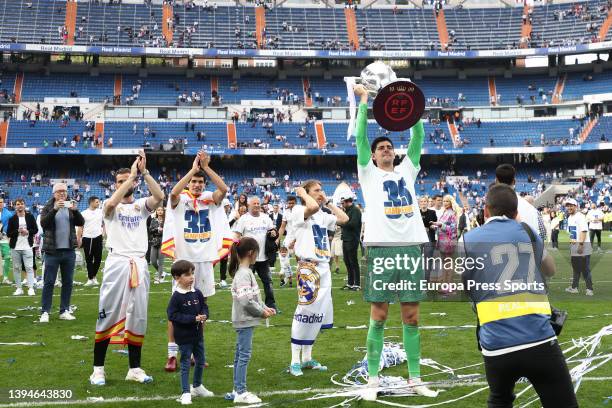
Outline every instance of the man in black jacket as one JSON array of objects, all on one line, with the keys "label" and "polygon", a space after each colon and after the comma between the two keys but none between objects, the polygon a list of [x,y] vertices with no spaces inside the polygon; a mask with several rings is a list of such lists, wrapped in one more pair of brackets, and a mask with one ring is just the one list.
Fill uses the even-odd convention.
[{"label": "man in black jacket", "polygon": [[53,196],[46,204],[41,212],[41,224],[44,233],[43,248],[45,255],[44,282],[42,297],[42,313],[40,319],[40,323],[48,323],[51,308],[54,286],[59,268],[61,272],[62,284],[60,307],[60,320],[75,320],[69,308],[72,289],[76,255],[74,250],[81,245],[77,237],[75,227],[84,227],[84,218],[76,207],[76,203],[67,200],[67,186],[62,183],[56,183],[53,187]]},{"label": "man in black jacket", "polygon": [[16,213],[8,220],[7,235],[9,238],[9,246],[11,249],[11,253],[15,283],[17,288],[13,295],[23,295],[24,293],[21,287],[21,271],[22,261],[26,271],[28,284],[28,296],[35,296],[34,286],[33,253],[32,249],[34,237],[38,231],[36,220],[33,215],[25,210],[25,201],[21,198],[15,199]]},{"label": "man in black jacket", "polygon": [[[437,215],[435,210],[428,208],[428,198],[424,196],[419,199],[419,207],[422,220],[427,232],[429,242],[424,245],[424,255],[426,259],[433,256],[436,239],[436,230],[432,227],[437,221]],[[427,262],[425,264],[425,277],[428,282],[431,274],[431,263]]]},{"label": "man in black jacket", "polygon": [[358,260],[357,251],[359,246],[362,223],[361,219],[362,215],[360,210],[353,204],[353,197],[348,197],[342,201],[343,207],[350,220],[342,226],[342,246],[344,262],[347,269],[348,280],[346,287],[351,290],[360,290],[360,270]]}]

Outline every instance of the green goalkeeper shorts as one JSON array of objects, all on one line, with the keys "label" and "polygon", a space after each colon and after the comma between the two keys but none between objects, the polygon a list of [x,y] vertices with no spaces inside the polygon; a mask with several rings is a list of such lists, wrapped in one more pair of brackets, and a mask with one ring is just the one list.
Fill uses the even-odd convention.
[{"label": "green goalkeeper shorts", "polygon": [[368,247],[367,254],[367,270],[365,278],[364,299],[368,302],[383,302],[387,303],[404,302],[418,302],[426,298],[425,292],[420,289],[421,282],[425,280],[421,261],[422,255],[420,245],[412,246],[386,247]]}]

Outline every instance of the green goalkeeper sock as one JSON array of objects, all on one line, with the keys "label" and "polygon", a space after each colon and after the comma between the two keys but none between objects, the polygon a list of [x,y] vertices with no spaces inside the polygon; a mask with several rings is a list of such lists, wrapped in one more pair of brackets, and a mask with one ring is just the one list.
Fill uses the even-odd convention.
[{"label": "green goalkeeper sock", "polygon": [[404,348],[406,352],[409,377],[410,378],[420,377],[420,335],[418,326],[403,323],[403,334]]},{"label": "green goalkeeper sock", "polygon": [[367,346],[367,353],[368,373],[369,377],[374,377],[378,376],[380,360],[384,341],[384,329],[385,321],[377,321],[370,318],[370,321],[366,344]]}]

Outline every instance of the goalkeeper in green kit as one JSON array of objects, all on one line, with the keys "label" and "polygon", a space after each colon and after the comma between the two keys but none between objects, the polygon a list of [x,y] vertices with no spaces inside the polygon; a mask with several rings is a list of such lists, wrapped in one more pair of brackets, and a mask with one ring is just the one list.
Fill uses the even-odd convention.
[{"label": "goalkeeper in green kit", "polygon": [[421,263],[406,262],[406,258],[421,260],[421,244],[429,241],[418,207],[414,186],[420,167],[419,162],[424,136],[424,129],[421,121],[411,128],[412,135],[406,155],[398,166],[394,166],[395,152],[392,140],[385,136],[377,137],[370,146],[367,136],[367,108],[368,94],[364,85],[355,85],[354,94],[361,99],[357,114],[356,136],[358,175],[365,203],[365,221],[364,243],[368,248],[368,266],[365,279],[364,298],[371,303],[370,323],[367,338],[367,358],[369,379],[368,386],[362,391],[361,398],[370,401],[376,400],[379,383],[378,374],[383,344],[385,322],[388,315],[389,303],[400,301],[403,326],[404,348],[407,354],[409,377],[408,384],[418,395],[436,397],[438,393],[424,386],[420,379],[420,336],[418,328],[419,302],[425,298],[425,294],[419,287],[424,275]]}]

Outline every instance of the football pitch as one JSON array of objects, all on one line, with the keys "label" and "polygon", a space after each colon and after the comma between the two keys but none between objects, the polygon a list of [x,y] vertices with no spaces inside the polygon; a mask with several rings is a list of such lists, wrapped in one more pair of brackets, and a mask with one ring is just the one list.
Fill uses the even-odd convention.
[{"label": "football pitch", "polygon": [[[0,286],[0,343],[27,342],[35,345],[0,345],[0,407],[49,405],[79,407],[89,406],[96,400],[95,407],[175,407],[180,393],[180,373],[166,373],[163,368],[166,360],[166,306],[171,294],[169,282],[151,286],[148,313],[148,326],[142,354],[142,367],[155,378],[152,384],[138,384],[124,380],[128,367],[127,355],[115,352],[124,348],[110,345],[106,361],[106,386],[98,387],[89,384],[93,357],[93,341],[98,310],[98,287],[75,286],[71,303],[77,306],[75,322],[58,320],[59,288],[55,289],[53,311],[49,324],[39,324],[40,289],[34,297],[11,297],[14,287]],[[358,362],[363,360],[370,306],[362,300],[362,292],[342,291],[346,274],[342,268],[340,273],[333,275],[334,328],[320,333],[313,350],[313,357],[329,368],[326,372],[305,370],[302,377],[292,377],[285,371],[290,362],[290,328],[297,297],[295,288],[279,288],[279,276],[274,274],[274,291],[281,314],[270,320],[270,328],[263,325],[255,329],[253,353],[248,372],[248,389],[261,397],[266,407],[331,407],[343,403],[344,397],[308,400],[318,394],[330,394],[342,388],[331,381],[332,375],[338,382]],[[595,297],[586,298],[582,281],[579,295],[563,293],[572,276],[567,248],[550,252],[556,257],[557,273],[550,283],[550,300],[555,307],[569,311],[569,316],[559,340],[563,349],[572,346],[571,341],[596,334],[603,326],[612,324],[612,240],[606,231],[604,251],[593,255],[592,263]],[[474,329],[475,317],[469,302],[427,301],[421,304],[420,326],[442,326],[421,330],[422,359],[431,359],[444,366],[455,369],[483,362],[476,345]],[[218,407],[233,406],[232,402],[224,400],[223,395],[232,390],[232,368],[235,346],[235,333],[231,324],[231,296],[228,289],[218,289],[217,294],[209,299],[210,319],[205,328],[205,346],[209,368],[204,370],[204,386],[215,393],[214,399],[193,399],[193,404]],[[379,402],[350,401],[343,406],[375,407],[383,401],[398,406],[424,406],[485,407],[488,390],[465,396],[486,386],[484,376],[467,385],[451,384],[458,377],[422,366],[424,381],[443,381],[438,398],[410,397],[381,397]],[[612,360],[584,376],[577,394],[580,407],[605,407],[612,403]],[[55,399],[35,400],[10,398],[12,390],[70,390],[72,397],[68,402]],[[402,330],[398,305],[391,305],[385,338],[401,343]],[[612,337],[604,337],[594,355],[612,353]],[[407,368],[404,364],[383,370],[382,375],[407,376]],[[455,375],[484,374],[483,365],[455,371]],[[515,406],[522,406],[534,398],[535,392],[530,390],[516,400]],[[84,282],[87,274],[81,266],[74,281]],[[88,336],[87,340],[71,340],[72,335]],[[528,385],[523,383],[516,386],[517,393]],[[460,398],[455,403],[440,404]]]}]

